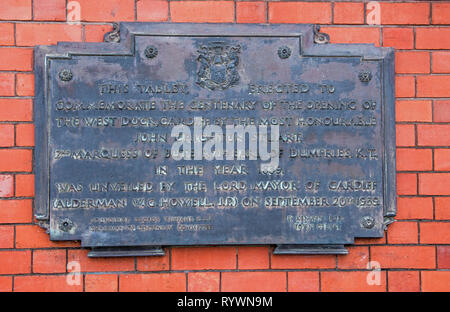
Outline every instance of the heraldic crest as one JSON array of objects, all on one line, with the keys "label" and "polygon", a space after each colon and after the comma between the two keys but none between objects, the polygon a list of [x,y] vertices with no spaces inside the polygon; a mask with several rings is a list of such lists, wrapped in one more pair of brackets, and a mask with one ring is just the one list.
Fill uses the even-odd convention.
[{"label": "heraldic crest", "polygon": [[235,46],[230,46],[223,42],[212,42],[206,45],[202,45],[198,51],[200,55],[198,56],[197,60],[200,64],[200,67],[197,73],[198,77],[196,83],[200,86],[212,90],[224,90],[237,84],[240,79],[237,69],[239,62],[239,55],[241,48],[239,45]]}]

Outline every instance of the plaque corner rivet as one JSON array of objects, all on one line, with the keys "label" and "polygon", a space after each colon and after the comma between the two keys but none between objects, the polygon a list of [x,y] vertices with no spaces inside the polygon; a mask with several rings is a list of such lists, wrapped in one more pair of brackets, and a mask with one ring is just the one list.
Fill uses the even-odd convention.
[{"label": "plaque corner rivet", "polygon": [[74,226],[73,222],[69,219],[66,218],[61,221],[59,226],[60,230],[64,231],[65,232],[69,232]]},{"label": "plaque corner rivet", "polygon": [[72,72],[68,69],[64,69],[59,72],[59,76],[60,80],[68,82],[66,81],[68,81],[72,80],[73,76]]},{"label": "plaque corner rivet", "polygon": [[154,46],[147,46],[144,52],[146,57],[151,59],[156,57],[158,54],[158,49]]},{"label": "plaque corner rivet", "polygon": [[361,224],[364,228],[369,229],[373,228],[375,224],[375,219],[373,217],[369,216],[362,217]]},{"label": "plaque corner rivet", "polygon": [[278,56],[282,59],[286,59],[290,57],[291,53],[291,49],[287,46],[280,46],[278,50]]},{"label": "plaque corner rivet", "polygon": [[372,78],[372,73],[369,71],[363,70],[365,71],[361,71],[358,76],[361,82],[369,82]]}]

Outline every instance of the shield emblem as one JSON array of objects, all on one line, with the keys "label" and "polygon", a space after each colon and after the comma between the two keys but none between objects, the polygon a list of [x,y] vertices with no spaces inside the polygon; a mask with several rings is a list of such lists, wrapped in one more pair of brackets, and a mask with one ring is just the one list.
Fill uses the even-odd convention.
[{"label": "shield emblem", "polygon": [[202,87],[211,90],[223,90],[237,84],[240,79],[237,69],[237,65],[239,64],[239,59],[238,54],[240,51],[240,46],[231,46],[227,45],[223,42],[213,42],[207,45],[201,46],[197,60],[200,64],[198,72],[197,84]]},{"label": "shield emblem", "polygon": [[227,68],[222,64],[214,64],[211,68],[211,81],[216,82],[214,83],[220,84],[224,83],[226,80],[226,72]]}]

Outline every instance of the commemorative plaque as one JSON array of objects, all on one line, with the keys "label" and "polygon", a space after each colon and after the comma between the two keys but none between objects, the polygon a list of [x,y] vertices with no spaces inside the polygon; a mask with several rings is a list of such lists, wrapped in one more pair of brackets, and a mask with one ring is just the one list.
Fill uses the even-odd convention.
[{"label": "commemorative plaque", "polygon": [[330,44],[328,36],[312,25],[216,25],[123,23],[105,36],[105,43],[60,43],[55,46],[39,46],[35,48],[36,95],[34,108],[36,127],[35,167],[36,181],[35,215],[40,225],[48,230],[51,240],[79,240],[84,247],[93,248],[89,256],[162,255],[164,246],[185,245],[274,245],[278,254],[346,253],[345,244],[353,244],[355,237],[381,237],[387,225],[393,221],[396,211],[394,101],[394,58],[392,49],[360,44]]}]

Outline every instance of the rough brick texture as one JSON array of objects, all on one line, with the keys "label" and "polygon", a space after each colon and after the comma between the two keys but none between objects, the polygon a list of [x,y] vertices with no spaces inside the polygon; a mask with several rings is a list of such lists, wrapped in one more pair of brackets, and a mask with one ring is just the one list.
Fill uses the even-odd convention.
[{"label": "rough brick texture", "polygon": [[[64,0],[2,0],[0,6],[0,291],[262,291],[450,291],[450,155],[450,1],[406,1],[398,2],[380,1],[379,12],[366,1],[271,1],[197,0],[183,1],[149,0],[68,1]],[[167,247],[165,257],[133,257],[110,259],[90,259],[78,242],[51,242],[45,231],[36,224],[32,214],[34,193],[33,150],[34,146],[33,99],[34,94],[33,47],[38,44],[54,44],[60,41],[101,42],[106,32],[111,31],[114,21],[220,23],[312,23],[321,25],[321,31],[328,33],[332,43],[363,43],[395,48],[396,91],[397,199],[397,222],[390,226],[384,238],[376,239],[357,239],[354,246],[349,246],[349,255],[274,256],[272,246]],[[368,265],[371,260],[372,269],[378,263],[380,271],[372,271]],[[72,274],[79,264],[81,274]]]}]

